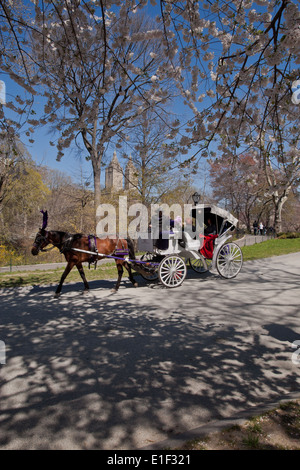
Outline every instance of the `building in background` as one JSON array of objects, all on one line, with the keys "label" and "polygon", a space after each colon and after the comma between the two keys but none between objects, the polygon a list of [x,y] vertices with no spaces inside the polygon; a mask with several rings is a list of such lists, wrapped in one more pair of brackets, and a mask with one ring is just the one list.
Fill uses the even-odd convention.
[{"label": "building in background", "polygon": [[123,169],[118,160],[117,155],[115,150],[112,159],[105,171],[105,186],[104,193],[112,193],[122,191],[134,191],[136,188],[138,180],[137,171],[134,165],[130,156],[126,165],[124,169]]}]

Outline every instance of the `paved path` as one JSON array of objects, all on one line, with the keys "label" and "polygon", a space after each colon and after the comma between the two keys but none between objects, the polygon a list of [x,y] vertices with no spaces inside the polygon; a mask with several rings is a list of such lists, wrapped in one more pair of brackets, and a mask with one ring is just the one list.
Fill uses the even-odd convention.
[{"label": "paved path", "polygon": [[181,288],[167,290],[158,285],[147,285],[141,281],[141,286],[135,290],[127,281],[116,295],[110,293],[111,281],[91,282],[92,291],[86,297],[80,294],[81,284],[67,285],[58,301],[52,298],[55,286],[0,290],[0,339],[6,343],[6,364],[0,367],[0,449],[133,449],[142,448],[187,431],[299,390],[300,366],[292,362],[293,342],[300,339],[299,306],[300,282],[300,253],[245,263],[237,279],[225,280],[211,273],[200,276],[190,272]]},{"label": "paved path", "polygon": [[[67,264],[65,260],[64,262],[58,263],[47,263],[30,265],[10,266],[0,267],[0,273],[13,272],[25,271],[50,270],[54,270],[60,268],[65,268]],[[111,260],[107,258],[108,259],[99,260],[97,264],[101,264],[114,263],[114,260]],[[84,266],[88,267],[88,263],[83,263]]]}]

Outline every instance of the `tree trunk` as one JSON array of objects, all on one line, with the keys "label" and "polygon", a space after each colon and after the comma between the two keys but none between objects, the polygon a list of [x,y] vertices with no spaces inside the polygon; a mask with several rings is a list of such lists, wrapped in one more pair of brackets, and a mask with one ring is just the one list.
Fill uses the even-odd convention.
[{"label": "tree trunk", "polygon": [[282,210],[283,206],[287,199],[287,194],[281,197],[279,197],[273,196],[274,210],[274,226],[275,232],[276,234],[282,231]]},{"label": "tree trunk", "polygon": [[282,230],[282,223],[281,216],[282,208],[283,204],[278,203],[274,205],[275,212],[274,210],[274,226],[275,232],[276,234],[281,232]]},{"label": "tree trunk", "polygon": [[25,238],[27,234],[27,228],[28,218],[26,213],[24,213],[24,219],[23,234]]},{"label": "tree trunk", "polygon": [[94,188],[94,229],[96,234],[96,231],[97,225],[99,221],[99,217],[97,217],[97,211],[98,207],[101,203],[101,186],[100,182],[101,172],[100,163],[94,162],[93,163],[93,168]]},{"label": "tree trunk", "polygon": [[4,222],[2,209],[1,205],[1,201],[0,203],[0,234],[1,236],[4,226]]}]

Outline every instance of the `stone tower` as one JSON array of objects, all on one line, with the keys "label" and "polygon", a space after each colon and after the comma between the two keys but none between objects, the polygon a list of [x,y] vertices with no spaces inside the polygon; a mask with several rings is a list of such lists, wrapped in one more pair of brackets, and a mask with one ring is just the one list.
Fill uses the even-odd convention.
[{"label": "stone tower", "polygon": [[115,151],[113,155],[113,157],[105,172],[105,189],[109,191],[114,190],[118,191],[122,189],[123,189],[123,173],[122,168],[117,158],[116,151]]},{"label": "stone tower", "polygon": [[136,169],[132,161],[131,154],[125,169],[125,185],[124,189],[127,190],[136,189],[136,187],[138,180],[136,172]]}]

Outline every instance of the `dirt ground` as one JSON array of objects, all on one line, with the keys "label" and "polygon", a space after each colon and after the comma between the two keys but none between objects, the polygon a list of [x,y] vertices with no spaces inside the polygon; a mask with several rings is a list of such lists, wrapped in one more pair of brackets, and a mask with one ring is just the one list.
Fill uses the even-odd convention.
[{"label": "dirt ground", "polygon": [[259,416],[254,417],[241,426],[233,426],[223,431],[209,435],[202,439],[186,443],[182,448],[186,450],[300,450],[300,400],[283,403],[277,408]]}]

